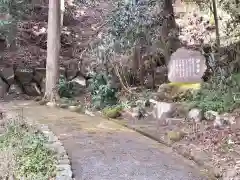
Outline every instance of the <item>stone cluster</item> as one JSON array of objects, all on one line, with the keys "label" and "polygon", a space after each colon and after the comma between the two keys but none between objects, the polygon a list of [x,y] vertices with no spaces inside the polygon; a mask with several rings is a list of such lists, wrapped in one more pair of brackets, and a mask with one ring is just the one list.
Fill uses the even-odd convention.
[{"label": "stone cluster", "polygon": [[[4,98],[6,95],[11,94],[17,94],[15,95],[25,94],[29,96],[38,96],[42,95],[45,91],[46,69],[47,68],[22,68],[4,67],[0,67],[0,98]],[[60,71],[60,75],[66,78],[66,80],[72,80],[77,83],[83,80],[85,81],[86,80],[82,77],[77,76],[78,72],[78,70],[69,70],[64,68],[60,68],[59,73]]]}]

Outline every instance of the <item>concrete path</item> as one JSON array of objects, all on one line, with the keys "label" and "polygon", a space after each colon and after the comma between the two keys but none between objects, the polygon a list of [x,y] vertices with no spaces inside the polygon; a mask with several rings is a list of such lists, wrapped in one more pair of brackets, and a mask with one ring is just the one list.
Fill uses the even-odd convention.
[{"label": "concrete path", "polygon": [[10,103],[4,103],[0,105],[7,109],[14,109],[21,114],[23,111],[23,116],[28,118],[35,119],[42,123],[47,124],[63,143],[71,160],[74,176],[76,180],[202,180],[209,179],[201,177],[200,169],[175,154],[168,149],[154,141],[135,132],[110,121],[97,117],[91,117],[67,111],[67,110],[51,108],[45,106],[41,106],[29,101],[15,101]]}]

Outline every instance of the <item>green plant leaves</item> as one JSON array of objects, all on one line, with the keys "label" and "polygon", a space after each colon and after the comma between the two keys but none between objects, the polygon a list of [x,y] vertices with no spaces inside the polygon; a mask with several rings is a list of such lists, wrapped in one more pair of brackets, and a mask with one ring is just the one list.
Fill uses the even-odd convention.
[{"label": "green plant leaves", "polygon": [[92,101],[94,108],[98,109],[102,109],[107,106],[115,105],[117,102],[117,98],[116,96],[117,90],[111,87],[110,79],[107,75],[103,73],[98,73],[100,74],[94,74],[92,79],[90,80],[90,84],[89,89],[91,93],[92,97]]},{"label": "green plant leaves", "polygon": [[238,93],[240,88],[239,81],[240,83],[240,75],[238,74],[234,74],[229,77],[223,80],[222,77],[214,77],[210,83],[203,83],[201,90],[192,96],[188,96],[188,101],[192,103],[194,106],[199,108],[205,111],[211,110],[219,112],[226,112],[234,110],[234,108],[239,107],[240,107],[240,103],[235,101],[234,98],[234,93]]},{"label": "green plant leaves", "polygon": [[47,140],[45,136],[34,128],[22,123],[21,124],[17,122],[13,122],[6,127],[7,128],[6,132],[0,139],[0,150],[7,149],[14,152],[14,154],[16,157],[16,165],[14,169],[14,174],[17,179],[33,180],[49,180],[49,178],[53,176],[55,169],[56,161],[56,157],[55,153],[46,147]]}]

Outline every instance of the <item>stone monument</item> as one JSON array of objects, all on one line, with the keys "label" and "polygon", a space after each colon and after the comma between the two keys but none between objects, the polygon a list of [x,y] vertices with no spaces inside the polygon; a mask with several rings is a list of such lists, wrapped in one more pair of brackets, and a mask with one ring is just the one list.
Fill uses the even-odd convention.
[{"label": "stone monument", "polygon": [[207,68],[206,64],[206,60],[204,56],[199,51],[191,50],[184,48],[179,48],[178,50],[171,55],[170,60],[168,66],[168,78],[170,82],[175,83],[198,83],[202,82],[202,77],[204,74]]}]

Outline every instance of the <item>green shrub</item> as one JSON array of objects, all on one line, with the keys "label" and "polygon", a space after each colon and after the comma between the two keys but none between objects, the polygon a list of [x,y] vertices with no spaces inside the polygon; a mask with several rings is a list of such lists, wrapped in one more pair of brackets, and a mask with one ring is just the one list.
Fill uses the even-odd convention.
[{"label": "green shrub", "polygon": [[58,92],[60,97],[71,98],[73,98],[75,94],[76,91],[74,87],[74,83],[70,81],[67,81],[65,77],[61,76],[60,75],[58,86]]},{"label": "green shrub", "polygon": [[188,101],[193,104],[193,106],[197,107],[203,110],[204,111],[211,110],[219,112],[226,112],[231,111],[240,106],[240,102],[236,101],[234,98],[234,94],[240,92],[240,74],[234,74],[227,78],[217,77],[216,77],[211,80],[211,82],[205,83],[203,83],[201,89],[196,93],[191,96],[188,97]]},{"label": "green shrub", "polygon": [[103,73],[98,73],[100,74],[94,74],[92,79],[90,81],[89,88],[91,93],[93,106],[97,109],[102,109],[107,106],[109,106],[116,105],[118,100],[116,96],[117,92],[117,89],[113,88],[111,85],[110,77],[109,77]]},{"label": "green shrub", "polygon": [[36,180],[48,180],[54,176],[56,167],[56,157],[55,153],[46,147],[47,140],[45,136],[33,127],[28,126],[24,123],[15,121],[11,123],[6,126],[6,131],[0,138],[0,151],[3,151],[4,149],[8,149],[14,153],[16,164],[14,168],[13,172],[15,179]]}]

